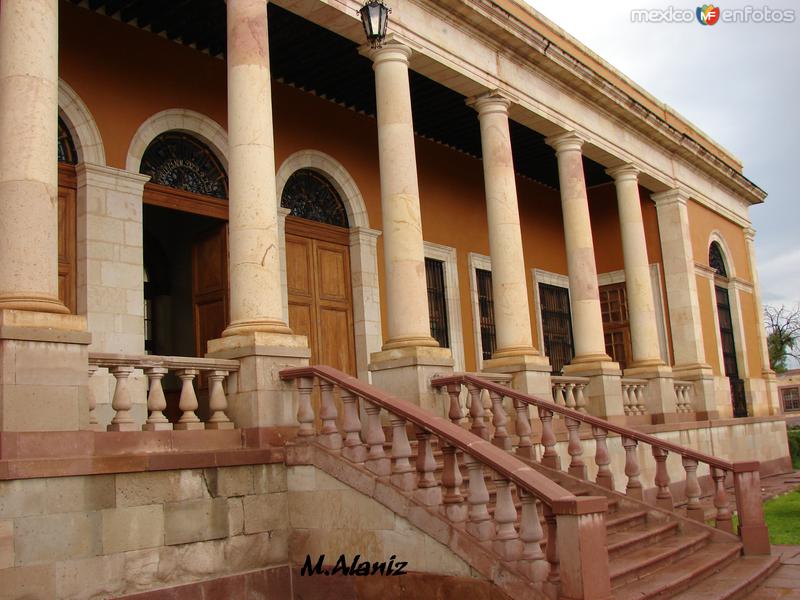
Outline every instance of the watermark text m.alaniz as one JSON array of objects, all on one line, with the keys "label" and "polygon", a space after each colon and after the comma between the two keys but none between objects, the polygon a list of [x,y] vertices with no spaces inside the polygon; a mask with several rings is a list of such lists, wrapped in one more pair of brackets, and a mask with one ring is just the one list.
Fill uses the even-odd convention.
[{"label": "watermark text m.alaniz", "polygon": [[307,555],[304,563],[300,570],[300,576],[322,575],[326,576],[339,574],[345,576],[396,576],[405,575],[408,563],[403,561],[396,561],[396,555],[391,555],[388,561],[378,562],[360,561],[362,555],[356,554],[352,561],[348,561],[344,554],[339,556],[331,570],[323,568],[325,561],[325,555],[321,554],[317,559],[316,564],[312,563],[311,555]]}]

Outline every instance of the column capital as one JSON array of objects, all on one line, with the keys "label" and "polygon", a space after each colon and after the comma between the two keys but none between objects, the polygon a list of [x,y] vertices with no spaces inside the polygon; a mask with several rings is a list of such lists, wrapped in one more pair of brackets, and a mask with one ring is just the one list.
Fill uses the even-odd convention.
[{"label": "column capital", "polygon": [[634,182],[638,182],[638,177],[640,170],[634,165],[629,163],[606,169],[605,172],[614,179],[616,183],[633,180]]},{"label": "column capital", "polygon": [[491,91],[466,99],[466,104],[476,110],[481,116],[485,114],[500,113],[507,116],[509,108],[512,102],[511,98],[500,90],[491,90]]},{"label": "column capital", "polygon": [[743,228],[744,238],[745,236],[746,241],[750,242],[754,242],[756,234],[756,231],[753,227],[750,226]]},{"label": "column capital", "polygon": [[381,63],[394,61],[403,63],[408,66],[409,60],[413,53],[412,47],[400,40],[393,34],[389,34],[381,47],[373,48],[367,44],[359,47],[359,53],[373,61],[374,66]]},{"label": "column capital", "polygon": [[655,203],[657,207],[669,206],[676,204],[686,205],[690,196],[688,192],[680,188],[676,188],[662,192],[651,194],[651,198]]},{"label": "column capital", "polygon": [[554,148],[557,153],[567,151],[581,151],[583,145],[586,141],[586,139],[575,131],[571,131],[549,137],[545,139],[545,143]]}]

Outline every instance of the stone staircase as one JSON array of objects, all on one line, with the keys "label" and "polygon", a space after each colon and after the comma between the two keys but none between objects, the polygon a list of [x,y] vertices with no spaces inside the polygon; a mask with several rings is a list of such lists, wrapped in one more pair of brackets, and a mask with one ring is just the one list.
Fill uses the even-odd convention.
[{"label": "stone staircase", "polygon": [[[585,479],[573,461],[577,455],[573,446],[570,474],[555,467],[558,461],[531,458],[537,454],[517,456],[503,439],[490,442],[466,430],[463,417],[442,419],[327,367],[310,367],[283,372],[283,378],[297,382],[300,430],[297,443],[287,450],[287,463],[312,464],[377,500],[445,545],[510,598],[619,599],[672,598],[717,600],[744,597],[777,567],[777,558],[753,552],[745,556],[746,539],[665,508],[645,503],[637,492],[623,494]],[[321,401],[316,412],[310,398],[314,379],[320,383]],[[354,399],[358,398],[368,417],[363,425]],[[385,433],[381,416],[387,416],[392,425]]]}]

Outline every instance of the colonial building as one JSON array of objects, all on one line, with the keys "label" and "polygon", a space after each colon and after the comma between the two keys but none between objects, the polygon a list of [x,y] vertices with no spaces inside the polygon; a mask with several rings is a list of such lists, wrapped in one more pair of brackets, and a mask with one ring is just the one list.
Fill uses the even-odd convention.
[{"label": "colonial building", "polygon": [[[237,597],[308,598],[332,585],[343,598],[387,593],[397,579],[364,582],[298,576],[305,555],[388,560],[408,561],[410,598],[467,589],[515,597],[606,598],[678,593],[704,577],[722,594],[735,571],[740,592],[771,570],[757,478],[790,468],[777,385],[767,355],[749,210],[767,195],[744,175],[739,159],[522,2],[515,0],[393,0],[387,36],[368,45],[356,0],[172,0],[0,0],[0,598]],[[734,486],[740,537],[730,534],[733,499],[726,486]]]}]

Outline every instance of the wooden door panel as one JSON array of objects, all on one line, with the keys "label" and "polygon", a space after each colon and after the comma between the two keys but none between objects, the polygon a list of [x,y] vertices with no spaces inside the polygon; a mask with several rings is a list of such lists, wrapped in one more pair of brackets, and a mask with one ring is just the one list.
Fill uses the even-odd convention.
[{"label": "wooden door panel", "polygon": [[349,270],[345,262],[347,251],[346,247],[336,247],[330,244],[317,243],[316,260],[317,264],[317,273],[319,281],[319,300],[348,303],[350,294]]},{"label": "wooden door panel", "polygon": [[348,373],[354,372],[355,365],[353,360],[352,333],[352,322],[347,309],[320,308],[319,319],[321,341],[320,348],[320,359],[323,364],[328,365]]},{"label": "wooden door panel", "polygon": [[223,223],[198,236],[193,243],[192,252],[192,294],[196,352],[197,356],[204,356],[207,350],[207,342],[211,339],[219,338],[229,322],[228,261],[227,223]]},{"label": "wooden door panel", "polygon": [[77,279],[76,266],[76,193],[75,188],[59,185],[58,192],[58,287],[59,298],[72,313],[76,313],[76,283]]},{"label": "wooden door panel", "polygon": [[312,305],[307,303],[300,303],[289,301],[289,325],[293,332],[298,335],[304,335],[308,337],[308,343],[313,357],[316,352],[316,328],[314,327],[315,321]]},{"label": "wooden door panel", "polygon": [[227,239],[225,235],[216,232],[210,235],[203,236],[195,242],[194,253],[194,260],[199,268],[193,269],[194,275],[193,291],[195,295],[213,294],[217,295],[227,288]]},{"label": "wooden door panel", "polygon": [[302,296],[310,299],[314,296],[313,285],[313,277],[314,273],[312,260],[313,246],[312,240],[290,235],[286,235],[286,253],[287,285],[289,296]]},{"label": "wooden door panel", "polygon": [[227,324],[226,313],[226,305],[224,299],[217,299],[195,304],[195,325],[198,338],[203,342],[203,346],[199,348],[199,354],[204,352],[205,344],[208,340],[220,338]]}]

